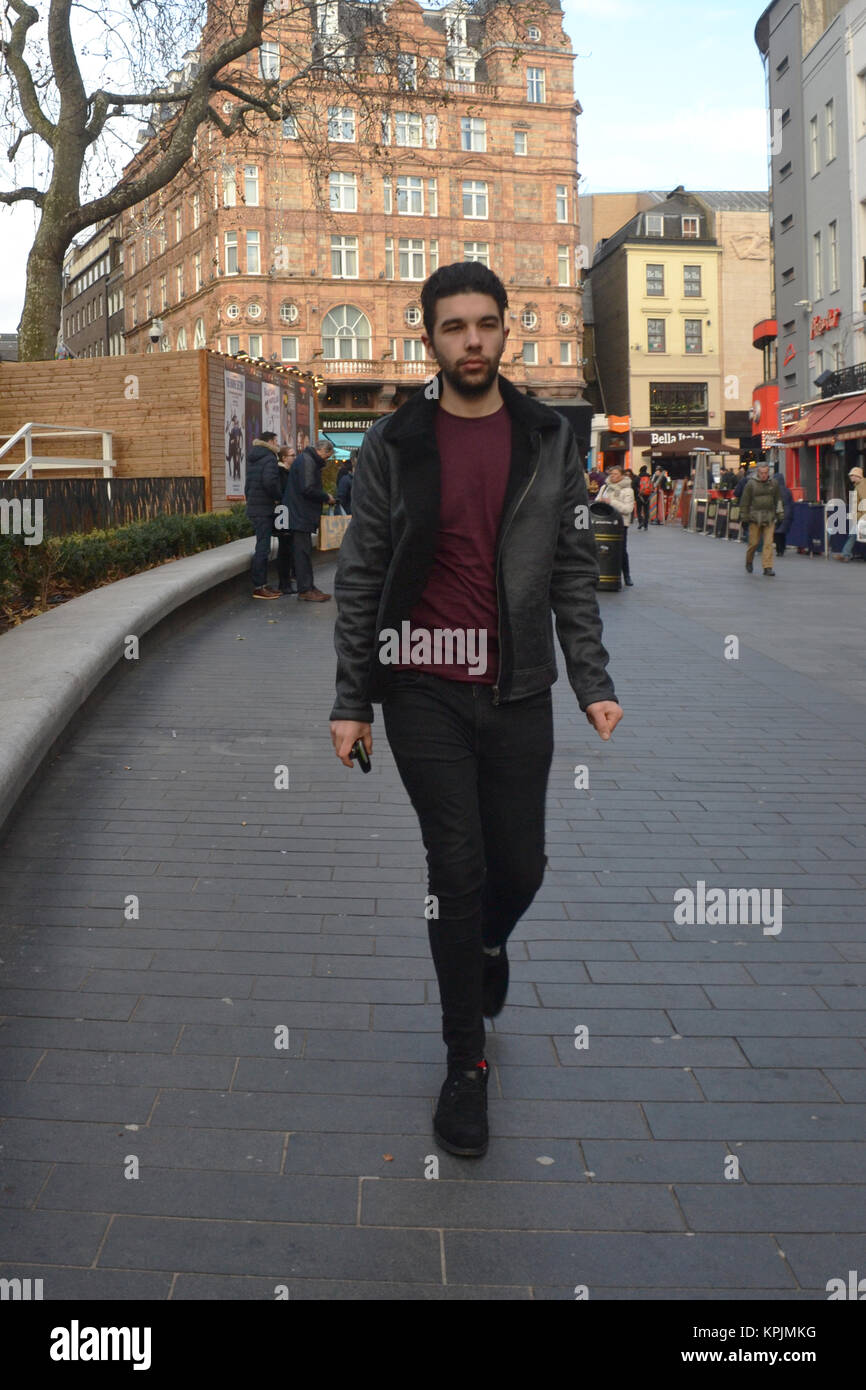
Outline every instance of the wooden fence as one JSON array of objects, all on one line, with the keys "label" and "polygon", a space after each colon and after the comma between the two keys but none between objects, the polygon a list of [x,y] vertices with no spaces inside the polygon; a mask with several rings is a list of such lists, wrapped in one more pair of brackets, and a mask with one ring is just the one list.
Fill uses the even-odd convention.
[{"label": "wooden fence", "polygon": [[0,498],[42,499],[43,531],[51,536],[105,529],[169,514],[193,514],[205,511],[205,482],[202,476],[181,477],[85,478],[0,480]]}]

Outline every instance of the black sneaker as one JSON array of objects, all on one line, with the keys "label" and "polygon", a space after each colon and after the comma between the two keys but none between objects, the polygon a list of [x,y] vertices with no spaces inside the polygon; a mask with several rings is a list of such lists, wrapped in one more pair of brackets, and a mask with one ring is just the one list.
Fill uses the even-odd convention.
[{"label": "black sneaker", "polygon": [[747,561],[746,564],[746,571],[751,574],[753,571],[753,562]]},{"label": "black sneaker", "polygon": [[450,1067],[441,1091],[433,1126],[434,1139],[448,1152],[461,1156],[481,1156],[486,1153],[488,1145],[487,1088],[489,1069],[485,1060],[468,1070],[461,1062]]},{"label": "black sneaker", "polygon": [[483,1016],[491,1018],[497,1016],[503,1008],[509,983],[509,966],[505,945],[500,947],[498,957],[485,954],[484,961],[483,984]]},{"label": "black sneaker", "polygon": [[767,569],[764,569],[763,573],[765,577],[775,577],[775,571],[772,567]]}]

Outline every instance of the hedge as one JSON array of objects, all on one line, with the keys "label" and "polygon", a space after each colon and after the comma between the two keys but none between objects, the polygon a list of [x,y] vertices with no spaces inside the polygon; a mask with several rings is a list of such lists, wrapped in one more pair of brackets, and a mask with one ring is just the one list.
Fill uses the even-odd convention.
[{"label": "hedge", "polygon": [[225,512],[190,515],[171,515],[107,530],[59,536],[44,535],[40,545],[26,545],[22,537],[0,534],[0,607],[7,609],[36,604],[40,612],[46,610],[49,594],[58,583],[66,598],[159,565],[172,559],[199,552],[254,534],[242,502]]}]

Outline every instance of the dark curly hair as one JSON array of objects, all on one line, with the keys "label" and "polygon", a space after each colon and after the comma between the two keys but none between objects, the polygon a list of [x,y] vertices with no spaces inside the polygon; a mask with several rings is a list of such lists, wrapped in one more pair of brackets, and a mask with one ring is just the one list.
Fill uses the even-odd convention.
[{"label": "dark curly hair", "polygon": [[503,283],[490,269],[478,262],[456,262],[441,267],[428,278],[420,292],[424,326],[428,336],[432,338],[435,323],[436,303],[439,299],[459,293],[479,293],[488,295],[495,300],[504,324],[504,312],[508,304],[507,292]]}]

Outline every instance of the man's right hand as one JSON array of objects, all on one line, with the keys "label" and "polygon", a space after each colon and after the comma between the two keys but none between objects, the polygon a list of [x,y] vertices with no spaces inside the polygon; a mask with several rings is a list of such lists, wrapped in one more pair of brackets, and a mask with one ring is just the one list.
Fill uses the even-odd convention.
[{"label": "man's right hand", "polygon": [[337,720],[330,723],[331,736],[336,755],[344,765],[351,768],[353,764],[348,755],[357,740],[361,738],[368,756],[372,755],[373,742],[370,723],[351,721]]}]

